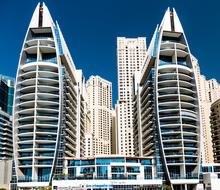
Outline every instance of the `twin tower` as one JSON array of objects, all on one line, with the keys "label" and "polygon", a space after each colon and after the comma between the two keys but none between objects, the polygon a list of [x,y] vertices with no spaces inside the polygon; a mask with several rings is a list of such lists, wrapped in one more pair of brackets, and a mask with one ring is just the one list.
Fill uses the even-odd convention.
[{"label": "twin tower", "polygon": [[[15,89],[13,120],[14,156],[17,180],[18,184],[25,184],[30,187],[34,186],[49,185],[54,175],[62,173],[65,157],[83,157],[85,137],[84,109],[85,109],[82,85],[83,81],[75,67],[58,24],[54,23],[45,4],[39,4],[35,10],[26,34],[21,53],[17,73]],[[191,55],[184,32],[175,10],[167,9],[161,25],[156,28],[151,42],[147,51],[147,56],[142,69],[134,78],[136,82],[134,93],[134,106],[133,131],[134,151],[136,156],[154,157],[156,170],[158,177],[162,178],[175,189],[190,189],[199,182],[200,166],[200,132],[197,90],[196,83]]]}]

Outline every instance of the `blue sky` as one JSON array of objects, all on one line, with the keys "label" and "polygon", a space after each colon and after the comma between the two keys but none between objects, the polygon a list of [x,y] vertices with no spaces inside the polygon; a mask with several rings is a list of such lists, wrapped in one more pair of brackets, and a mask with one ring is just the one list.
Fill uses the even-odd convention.
[{"label": "blue sky", "polygon": [[[119,36],[131,37],[146,36],[148,44],[157,23],[160,23],[164,13],[168,6],[175,8],[182,24],[192,52],[199,60],[202,73],[208,78],[215,78],[220,82],[220,62],[219,58],[220,46],[220,2],[216,0],[203,1],[199,0],[107,0],[45,0],[54,20],[58,20],[60,26],[77,68],[82,69],[86,78],[92,75],[99,75],[113,83],[113,102],[115,103],[117,96],[116,37]],[[1,58],[0,69],[0,73],[11,76],[15,76],[20,52],[26,31],[32,15],[38,1],[36,0],[8,0],[1,2],[0,20],[1,26],[0,35],[0,54]]]}]

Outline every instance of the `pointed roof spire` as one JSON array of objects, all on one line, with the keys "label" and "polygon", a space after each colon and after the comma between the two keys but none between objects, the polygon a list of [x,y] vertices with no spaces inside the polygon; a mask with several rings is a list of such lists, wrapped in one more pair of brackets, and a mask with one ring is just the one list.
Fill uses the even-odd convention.
[{"label": "pointed roof spire", "polygon": [[42,27],[50,27],[54,26],[54,24],[52,18],[48,9],[44,2],[42,3],[38,3],[33,14],[29,27],[33,28]]},{"label": "pointed roof spire", "polygon": [[176,12],[174,8],[172,10],[169,6],[165,13],[162,21],[160,25],[160,30],[171,31],[175,32],[179,32],[183,33],[183,29],[180,21]]}]

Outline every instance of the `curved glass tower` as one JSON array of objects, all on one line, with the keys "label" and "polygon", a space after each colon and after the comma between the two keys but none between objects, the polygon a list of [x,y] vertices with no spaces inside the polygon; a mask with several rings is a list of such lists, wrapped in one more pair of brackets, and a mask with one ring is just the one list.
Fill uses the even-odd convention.
[{"label": "curved glass tower", "polygon": [[136,153],[145,156],[156,156],[158,173],[165,178],[167,182],[174,189],[193,189],[196,184],[199,183],[200,153],[200,134],[199,115],[197,91],[196,82],[189,47],[181,24],[175,10],[168,9],[166,12],[161,24],[156,30],[148,50],[148,55],[145,66],[143,68],[139,86],[136,92],[135,107],[136,105],[135,113],[140,116],[134,121],[139,121],[134,124],[135,141],[138,141]]},{"label": "curved glass tower", "polygon": [[54,23],[45,4],[38,4],[35,10],[28,28],[21,53],[17,73],[15,89],[14,106],[14,121],[13,125],[14,139],[14,153],[16,172],[18,179],[18,186],[47,186],[50,182],[53,175],[57,173],[62,173],[63,165],[63,158],[66,156],[83,156],[83,151],[84,133],[83,124],[78,116],[83,109],[80,102],[79,86],[77,81],[76,70],[60,30],[58,24]]}]

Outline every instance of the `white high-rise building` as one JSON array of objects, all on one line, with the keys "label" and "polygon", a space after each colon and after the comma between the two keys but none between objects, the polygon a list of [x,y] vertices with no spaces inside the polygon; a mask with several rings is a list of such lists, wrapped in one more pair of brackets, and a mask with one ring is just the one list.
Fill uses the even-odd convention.
[{"label": "white high-rise building", "polygon": [[[106,154],[111,154],[111,128],[112,122],[111,124],[112,118],[111,120],[112,114],[112,83],[98,76],[91,76],[87,82],[86,86],[87,88],[89,103],[89,107],[91,114],[91,124],[93,135],[93,154],[95,155]],[[91,134],[90,137],[91,139]]]},{"label": "white high-rise building", "polygon": [[157,26],[148,49],[147,56],[144,66],[140,74],[135,78],[136,84],[134,90],[134,103],[133,107],[134,121],[133,130],[134,128],[134,144],[136,156],[151,156],[156,158],[156,169],[158,176],[163,177],[166,183],[170,185],[172,190],[189,190],[196,189],[199,182],[200,166],[200,131],[199,104],[195,70],[194,72],[191,53],[180,21],[175,10],[168,8],[160,25]]},{"label": "white high-rise building", "polygon": [[76,69],[58,24],[54,22],[47,7],[44,3],[39,3],[34,12],[25,37],[20,56],[20,59],[17,71],[15,87],[13,117],[13,130],[15,173],[16,173],[18,189],[22,189],[28,187],[32,189],[49,186],[54,175],[58,174],[63,172],[65,159],[67,157],[84,157],[84,123],[85,119],[83,90],[84,92],[84,79],[81,71]]},{"label": "white high-rise building", "polygon": [[140,71],[143,65],[144,60],[146,56],[146,38],[143,37],[133,38],[117,37],[117,61],[118,83],[118,92],[117,113],[117,127],[118,133],[117,131],[118,137],[117,135],[118,141],[117,139],[118,144],[117,146],[118,154],[129,155],[134,155],[133,140],[133,124],[132,118],[133,120],[132,109],[132,84],[133,76],[136,71]]},{"label": "white high-rise building", "polygon": [[205,163],[212,163],[214,162],[213,151],[212,140],[210,122],[211,104],[215,102],[216,100],[220,98],[220,84],[214,79],[206,80],[206,77],[200,73],[200,68],[197,60],[194,56],[192,59],[195,72],[196,80],[198,84],[198,89],[199,103],[201,127],[201,144],[202,162]]}]

